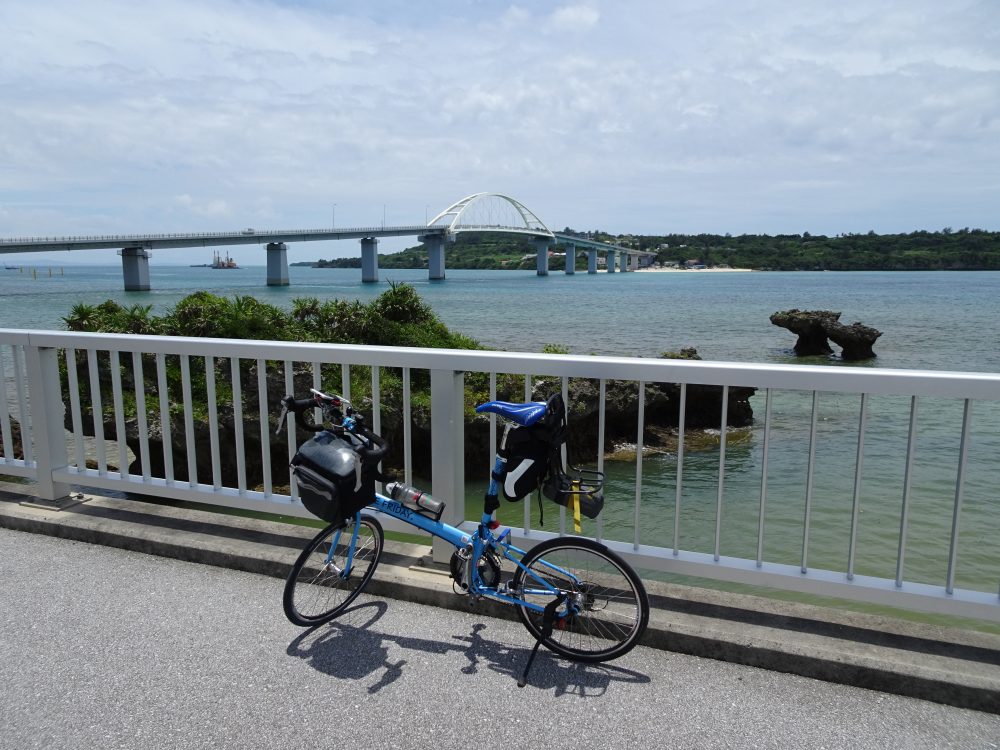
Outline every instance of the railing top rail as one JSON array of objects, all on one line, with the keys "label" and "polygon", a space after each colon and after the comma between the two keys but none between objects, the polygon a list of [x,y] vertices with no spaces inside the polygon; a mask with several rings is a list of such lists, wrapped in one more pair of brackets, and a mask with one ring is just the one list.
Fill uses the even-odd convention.
[{"label": "railing top rail", "polygon": [[1000,400],[1000,374],[990,373],[832,367],[833,366],[649,359],[632,357],[539,354],[533,353],[393,347],[223,339],[0,329],[0,343],[29,345],[46,348],[72,348],[189,355],[338,363],[462,371],[561,376],[597,379],[656,382],[681,382],[711,385],[730,385],[795,390]]}]

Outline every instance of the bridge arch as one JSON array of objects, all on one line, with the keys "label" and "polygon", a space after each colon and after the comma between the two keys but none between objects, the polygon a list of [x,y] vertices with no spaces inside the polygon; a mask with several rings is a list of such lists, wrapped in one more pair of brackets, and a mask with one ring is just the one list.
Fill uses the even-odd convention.
[{"label": "bridge arch", "polygon": [[553,234],[534,212],[512,197],[496,193],[481,192],[463,198],[447,208],[428,222],[428,228],[445,229],[450,235],[465,231],[495,231],[517,233],[552,238]]}]

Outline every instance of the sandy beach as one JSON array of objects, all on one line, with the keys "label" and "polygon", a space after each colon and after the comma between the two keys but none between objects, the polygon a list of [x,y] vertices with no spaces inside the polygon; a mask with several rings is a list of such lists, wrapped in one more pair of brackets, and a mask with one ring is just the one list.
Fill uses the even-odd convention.
[{"label": "sandy beach", "polygon": [[740,268],[718,267],[693,269],[677,267],[665,267],[663,268],[643,268],[637,269],[633,272],[650,273],[679,272],[688,273],[716,273],[739,272],[751,272],[755,269]]}]

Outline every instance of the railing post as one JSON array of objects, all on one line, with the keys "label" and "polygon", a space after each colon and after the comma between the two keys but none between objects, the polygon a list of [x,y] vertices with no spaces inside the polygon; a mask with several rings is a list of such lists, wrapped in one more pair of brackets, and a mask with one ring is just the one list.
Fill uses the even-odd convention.
[{"label": "railing post", "polygon": [[30,404],[30,417],[35,444],[38,499],[58,506],[61,499],[68,497],[70,490],[70,484],[53,481],[52,472],[67,468],[68,458],[64,422],[65,407],[60,388],[58,352],[55,348],[43,348],[29,345],[25,348]]},{"label": "railing post", "polygon": [[[464,432],[464,373],[447,370],[431,370],[431,465],[432,497],[447,503],[443,519],[454,526],[465,521]],[[434,562],[448,563],[455,549],[449,544],[435,537],[432,548]]]}]

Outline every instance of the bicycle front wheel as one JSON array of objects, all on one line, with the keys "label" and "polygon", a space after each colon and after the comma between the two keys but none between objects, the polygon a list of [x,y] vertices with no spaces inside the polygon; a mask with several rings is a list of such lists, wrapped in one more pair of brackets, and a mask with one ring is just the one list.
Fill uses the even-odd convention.
[{"label": "bicycle front wheel", "polygon": [[[286,581],[283,598],[283,605],[286,616],[294,624],[306,627],[324,623],[337,617],[361,593],[375,571],[383,548],[384,532],[379,522],[374,517],[357,515],[345,523],[335,523],[322,530],[304,549],[295,563]],[[357,538],[348,561],[356,525]]]},{"label": "bicycle front wheel", "polygon": [[[649,615],[648,598],[640,578],[624,560],[601,544],[586,538],[564,537],[547,540],[534,547],[524,558],[514,575],[513,584],[523,602],[517,609],[521,621],[532,635],[552,651],[571,660],[583,662],[602,662],[622,656],[633,648],[646,629]],[[559,608],[560,613],[570,610],[569,614],[554,621],[551,636],[542,638],[543,614],[525,605],[532,604],[543,608],[554,599],[550,586],[567,598]]]}]

